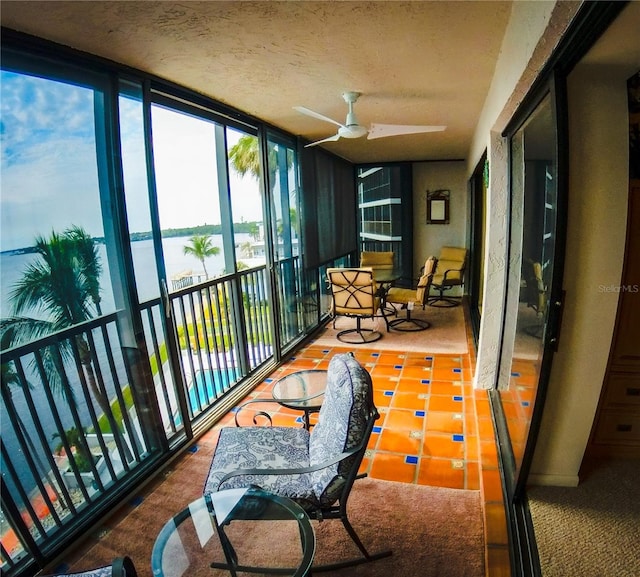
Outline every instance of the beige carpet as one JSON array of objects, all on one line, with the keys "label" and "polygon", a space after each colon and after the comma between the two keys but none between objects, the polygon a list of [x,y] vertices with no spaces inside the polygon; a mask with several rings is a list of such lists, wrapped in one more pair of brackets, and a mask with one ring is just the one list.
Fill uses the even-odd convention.
[{"label": "beige carpet", "polygon": [[[390,548],[394,551],[392,557],[356,567],[323,574],[356,577],[400,577],[433,576],[480,577],[484,575],[484,543],[480,492],[422,486],[370,479],[356,481],[349,503],[350,519],[365,544],[373,552]],[[150,555],[157,534],[168,519],[200,496],[214,443],[205,441],[200,443],[198,452],[185,454],[164,479],[157,482],[152,492],[100,532],[94,544],[70,566],[75,571],[109,562],[115,556],[126,554],[132,557],[141,577],[151,576]],[[340,521],[330,520],[321,523],[313,522],[317,540],[316,562],[334,561],[354,556],[355,550]],[[251,539],[256,548],[268,550],[272,539],[278,539],[278,534],[273,533]],[[207,567],[203,575],[213,577],[217,574]],[[189,571],[189,577],[198,577],[198,572]]]},{"label": "beige carpet", "polygon": [[614,460],[608,463],[601,463],[576,487],[531,487],[528,491],[529,502],[541,564],[543,577],[638,577],[640,573],[640,500],[638,496],[640,473],[640,460]]},{"label": "beige carpet", "polygon": [[[414,332],[401,332],[393,329],[387,332],[383,318],[369,319],[363,319],[362,328],[374,328],[384,334],[381,339],[370,345],[362,345],[373,347],[378,350],[392,350],[440,353],[465,354],[468,350],[463,306],[444,308],[427,306],[424,311],[419,307],[412,311],[412,317],[428,321],[432,325],[427,330]],[[340,330],[355,327],[356,320],[339,316],[336,320],[336,329],[331,322],[314,342],[323,346],[332,347],[346,345],[337,340],[336,335]],[[406,315],[406,311],[399,311],[398,316]]]}]

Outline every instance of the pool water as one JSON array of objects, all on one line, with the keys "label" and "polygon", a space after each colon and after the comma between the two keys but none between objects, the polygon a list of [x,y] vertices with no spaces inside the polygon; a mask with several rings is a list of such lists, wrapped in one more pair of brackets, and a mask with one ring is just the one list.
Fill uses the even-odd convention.
[{"label": "pool water", "polygon": [[238,378],[237,369],[234,367],[226,369],[196,371],[194,381],[188,389],[188,396],[191,409],[195,412],[207,406],[213,401],[221,396]]}]

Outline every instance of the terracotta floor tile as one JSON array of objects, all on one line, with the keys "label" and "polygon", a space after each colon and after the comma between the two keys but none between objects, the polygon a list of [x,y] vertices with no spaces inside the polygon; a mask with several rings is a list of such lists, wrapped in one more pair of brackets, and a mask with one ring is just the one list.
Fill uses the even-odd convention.
[{"label": "terracotta floor tile", "polygon": [[421,379],[425,379],[432,380],[432,371],[430,366],[407,366],[405,363],[402,373],[403,378]]},{"label": "terracotta floor tile", "polygon": [[436,355],[434,359],[434,369],[443,369],[462,368],[462,361],[460,356]]},{"label": "terracotta floor tile", "polygon": [[390,429],[383,429],[380,435],[380,438],[376,447],[377,450],[404,454],[417,455],[420,453],[422,442],[422,431],[402,431]]},{"label": "terracotta floor tile", "polygon": [[393,377],[399,378],[401,376],[402,364],[383,365],[385,364],[377,364],[369,371],[374,379],[378,376],[382,376]]},{"label": "terracotta floor tile", "polygon": [[377,365],[403,365],[405,360],[403,353],[387,352],[382,352],[377,359]]},{"label": "terracotta floor tile", "polygon": [[399,385],[400,381],[395,377],[390,377],[382,375],[372,376],[374,391],[389,390],[395,390]]},{"label": "terracotta floor tile", "polygon": [[310,346],[301,350],[297,355],[298,357],[307,358],[323,359],[327,354],[330,349],[326,349],[319,347]]},{"label": "terracotta floor tile", "polygon": [[396,391],[392,398],[391,405],[392,409],[395,408],[411,409],[425,412],[427,400],[426,395],[412,392],[408,392]]},{"label": "terracotta floor tile", "polygon": [[430,388],[429,383],[424,383],[419,379],[402,377],[397,384],[397,391],[400,392],[420,394],[430,394],[431,389]]},{"label": "terracotta floor tile", "polygon": [[452,460],[428,458],[421,458],[418,473],[417,484],[428,485],[460,489],[464,488],[464,468],[454,468]]},{"label": "terracotta floor tile", "polygon": [[428,410],[434,411],[462,413],[464,409],[463,399],[461,395],[431,395],[429,399]]},{"label": "terracotta floor tile", "polygon": [[424,426],[424,417],[416,416],[414,411],[405,409],[395,409],[389,411],[385,420],[385,428],[408,431],[415,430],[422,430]]},{"label": "terracotta floor tile", "polygon": [[424,437],[422,448],[422,456],[441,457],[453,459],[463,459],[465,451],[465,443],[462,441],[454,440],[455,434],[442,433],[436,432],[426,431]]},{"label": "terracotta floor tile", "polygon": [[485,502],[502,502],[503,498],[500,471],[496,469],[483,469],[481,473],[482,483]]},{"label": "terracotta floor tile", "polygon": [[482,467],[485,468],[498,468],[498,461],[497,450],[495,442],[493,439],[488,440],[484,440],[480,439],[480,448]]},{"label": "terracotta floor tile", "polygon": [[465,437],[465,446],[466,456],[467,460],[472,461],[480,461],[480,444],[477,436],[473,435],[467,433]]},{"label": "terracotta floor tile", "polygon": [[407,353],[405,356],[405,361],[404,363],[405,367],[411,367],[416,366],[425,368],[433,366],[433,355],[426,355],[422,353]]},{"label": "terracotta floor tile", "polygon": [[[461,414],[457,413],[444,412],[428,411],[426,419],[426,430],[447,433],[457,433],[462,434],[464,431],[464,421]],[[457,414],[460,418],[456,418]]]},{"label": "terracotta floor tile", "polygon": [[406,456],[399,455],[380,452],[376,452],[370,470],[370,475],[375,478],[410,483],[414,483],[416,474],[417,464],[411,464],[406,462]]},{"label": "terracotta floor tile", "polygon": [[[375,406],[379,409],[382,407],[387,407],[391,404],[392,396],[385,394],[385,391],[380,391],[374,390],[374,402]],[[388,392],[393,392],[392,390]]]},{"label": "terracotta floor tile", "polygon": [[439,369],[434,367],[432,370],[432,376],[433,380],[456,381],[462,380],[462,369],[458,369],[450,368]]},{"label": "terracotta floor tile", "polygon": [[438,395],[449,395],[447,396],[461,395],[463,394],[463,390],[460,382],[442,381],[437,381],[435,380],[431,382],[430,389],[431,394]]},{"label": "terracotta floor tile", "polygon": [[506,524],[506,517],[504,507],[502,504],[494,503],[489,503],[485,505],[485,509],[487,544],[497,544],[504,545],[508,544],[508,540]]},{"label": "terracotta floor tile", "polygon": [[494,440],[494,431],[493,424],[492,420],[488,417],[482,417],[478,419],[478,431],[480,439],[485,440],[483,439]]},{"label": "terracotta floor tile", "polygon": [[477,490],[481,489],[480,482],[479,463],[474,461],[466,461],[466,471],[465,488],[469,490]]}]

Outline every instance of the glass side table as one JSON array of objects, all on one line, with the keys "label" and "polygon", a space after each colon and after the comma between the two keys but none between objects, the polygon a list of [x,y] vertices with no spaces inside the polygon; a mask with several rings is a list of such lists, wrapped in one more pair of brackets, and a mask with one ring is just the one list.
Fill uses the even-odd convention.
[{"label": "glass side table", "polygon": [[272,573],[297,577],[304,577],[310,569],[315,551],[315,536],[308,516],[300,506],[290,499],[267,492],[257,487],[230,489],[207,495],[195,501],[168,521],[160,531],[152,550],[151,565],[154,577],[197,577],[201,575],[209,577],[246,572],[256,573]]},{"label": "glass side table", "polygon": [[309,414],[319,411],[323,402],[327,376],[327,370],[302,370],[287,375],[279,379],[274,383],[272,391],[273,399],[283,406],[295,410],[300,410],[304,412],[303,422],[306,429],[310,429]]}]

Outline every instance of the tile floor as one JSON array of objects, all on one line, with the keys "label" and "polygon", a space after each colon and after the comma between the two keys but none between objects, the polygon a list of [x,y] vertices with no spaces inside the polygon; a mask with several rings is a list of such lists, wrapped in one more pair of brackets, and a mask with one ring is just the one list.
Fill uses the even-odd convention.
[{"label": "tile floor", "polygon": [[[374,478],[458,489],[480,490],[483,496],[483,511],[485,520],[486,576],[510,576],[507,530],[498,461],[488,399],[485,391],[474,390],[472,384],[475,353],[455,354],[376,351],[375,345],[352,347],[325,347],[312,342],[299,350],[251,393],[247,399],[271,398],[272,383],[288,373],[306,369],[326,369],[332,356],[340,352],[353,351],[356,357],[372,374],[375,402],[381,416],[373,432],[362,470]],[[270,402],[268,409],[275,425],[295,425],[300,423],[300,413]],[[230,424],[235,416],[230,413],[217,424],[215,429]],[[474,350],[470,341],[468,350]]]},{"label": "tile floor", "polygon": [[[362,470],[374,478],[462,489],[479,489],[479,474],[475,409],[472,401],[470,355],[456,355],[384,352],[362,348],[327,348],[311,344],[298,352],[251,393],[250,398],[270,398],[273,382],[284,375],[304,369],[326,369],[332,356],[340,352],[353,351],[356,357],[372,376],[375,403],[381,416],[374,429]],[[300,419],[300,414],[274,404],[269,406],[275,425],[295,425],[295,421]]]}]

